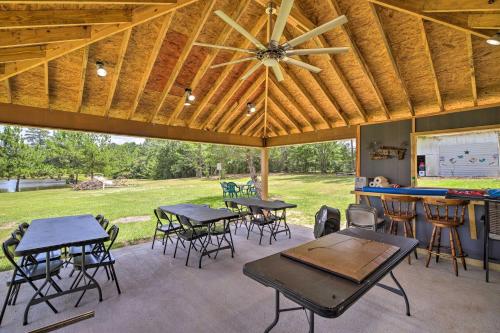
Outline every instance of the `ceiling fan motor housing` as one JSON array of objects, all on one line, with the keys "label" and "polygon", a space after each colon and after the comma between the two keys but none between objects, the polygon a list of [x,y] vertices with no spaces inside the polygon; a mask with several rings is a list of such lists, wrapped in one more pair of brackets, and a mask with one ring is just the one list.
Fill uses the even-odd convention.
[{"label": "ceiling fan motor housing", "polygon": [[256,56],[265,66],[270,67],[274,65],[279,61],[286,57],[285,51],[280,47],[279,46],[275,48],[267,48],[269,49],[259,51]]}]

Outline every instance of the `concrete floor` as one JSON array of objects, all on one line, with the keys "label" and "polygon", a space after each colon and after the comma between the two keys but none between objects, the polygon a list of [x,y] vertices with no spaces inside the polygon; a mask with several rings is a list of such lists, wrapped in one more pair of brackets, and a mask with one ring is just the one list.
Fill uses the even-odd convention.
[{"label": "concrete floor", "polygon": [[[275,244],[259,246],[257,234],[246,240],[241,234],[235,237],[236,254],[233,260],[227,252],[220,255],[217,260],[205,259],[201,270],[196,267],[197,253],[193,253],[189,268],[184,266],[185,251],[179,251],[176,259],[172,259],[173,245],[167,249],[167,255],[163,256],[160,242],[152,251],[149,243],[128,247],[114,251],[117,261],[116,269],[123,293],[119,296],[113,283],[107,280],[103,271],[97,275],[103,289],[104,302],[98,303],[96,290],[88,292],[79,308],[74,309],[77,293],[56,299],[52,302],[60,312],[56,316],[44,303],[31,308],[28,326],[22,327],[22,316],[27,300],[32,294],[32,290],[23,285],[16,307],[8,307],[0,332],[26,332],[95,309],[95,317],[59,330],[61,332],[262,332],[274,317],[274,292],[241,274],[243,264],[302,243],[312,238],[312,230],[304,227],[294,226],[291,240],[282,235]],[[453,275],[451,265],[446,260],[425,269],[424,259],[420,258],[409,266],[405,260],[394,272],[408,293],[413,317],[405,317],[403,299],[376,286],[344,314],[335,320],[316,317],[316,332],[500,332],[500,273],[493,271],[490,284],[484,283],[484,272],[472,266],[468,272],[461,271],[458,278]],[[303,312],[282,313],[280,321],[272,332],[307,332],[307,321]],[[11,272],[0,273],[0,297],[3,302],[6,291],[5,282],[10,276]],[[64,286],[69,285],[68,270],[62,272]],[[386,278],[385,283],[392,285],[391,280]]]}]

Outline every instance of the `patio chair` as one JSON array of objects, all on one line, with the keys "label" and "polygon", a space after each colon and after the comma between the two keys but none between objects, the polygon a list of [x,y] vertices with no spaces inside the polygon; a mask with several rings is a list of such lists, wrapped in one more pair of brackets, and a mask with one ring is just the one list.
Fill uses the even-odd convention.
[{"label": "patio chair", "polygon": [[249,180],[246,184],[245,189],[246,187],[246,195],[250,197],[251,196],[257,196],[257,193],[254,181],[253,180]]},{"label": "patio chair", "polygon": [[104,215],[100,214],[99,214],[95,216],[96,220],[100,223],[102,222],[103,219],[104,221]]},{"label": "patio chair", "polygon": [[[94,269],[94,270],[91,276],[94,278],[100,267],[104,267],[108,275],[108,270],[109,268],[109,273],[116,286],[118,294],[121,294],[121,290],[118,281],[114,265],[116,261],[110,251],[118,236],[119,232],[119,227],[116,225],[112,225],[108,231],[109,239],[107,242],[107,246],[103,243],[103,250],[94,252],[89,254],[85,254],[84,266],[86,270]],[[84,275],[82,273],[82,260],[83,256],[73,257],[73,264],[74,270],[79,272],[78,273],[69,289],[77,288],[83,279]],[[75,305],[77,308],[86,291],[85,290],[80,297]]]},{"label": "patio chair", "polygon": [[[98,247],[102,247],[102,243],[98,243],[94,244],[90,244],[85,246],[85,253],[88,254],[102,250],[104,250],[102,248],[98,249]],[[82,250],[81,246],[71,246],[68,252],[70,257],[78,256],[82,254]],[[109,220],[106,219],[102,219],[100,223],[104,230],[106,230],[109,224]]]},{"label": "patio chair", "polygon": [[[32,254],[34,255],[23,256],[20,261],[20,265],[34,264],[46,261],[46,254],[44,253]],[[26,223],[20,225],[12,232],[11,237],[16,239],[20,242],[24,236],[25,232],[24,225],[30,225]],[[61,257],[61,250],[54,250],[50,252],[50,259],[51,261],[55,260],[59,260]]]},{"label": "patio chair", "polygon": [[235,183],[233,182],[228,182],[227,184],[226,182],[226,186],[227,196],[228,194],[230,198],[237,197],[240,195],[241,191],[240,187]]},{"label": "patio chair", "polygon": [[[5,256],[14,269],[11,279],[7,283],[8,289],[0,315],[0,324],[1,324],[7,305],[15,305],[20,289],[23,284],[28,283],[35,291],[39,291],[38,287],[34,284],[34,281],[46,279],[46,267],[45,263],[39,263],[27,265],[20,265],[15,259],[15,251],[20,241],[15,238],[11,237],[2,244],[2,248]],[[63,264],[62,260],[55,260],[51,262],[50,269],[50,276],[58,275]],[[59,292],[62,292],[61,288],[51,279],[51,286]],[[49,301],[44,302],[56,313],[58,312]]]},{"label": "patio chair", "polygon": [[385,224],[385,218],[379,217],[376,209],[365,205],[357,204],[350,204],[346,212],[347,227],[353,227],[372,230],[377,231],[383,228]]},{"label": "patio chair", "polygon": [[[154,244],[158,234],[162,234],[162,244],[164,247],[163,254],[165,254],[168,241],[170,240],[173,245],[174,243],[171,236],[177,236],[177,232],[181,229],[180,225],[178,223],[174,223],[171,218],[165,212],[159,208],[155,208],[154,213],[157,219],[152,245],[152,249],[154,248]],[[168,223],[162,223],[162,220],[164,220]]]},{"label": "patio chair", "polygon": [[[279,233],[280,231],[281,225],[283,222],[283,226],[282,230],[284,230],[287,235],[291,238],[291,232],[286,220],[286,209],[284,209],[280,211],[270,212],[276,220],[275,234]],[[273,200],[276,202],[284,203],[284,201],[280,200]]]},{"label": "patio chair", "polygon": [[221,184],[220,182],[223,193],[223,197],[226,197],[228,195],[227,186],[227,182],[221,182]]},{"label": "patio chair", "polygon": [[[190,254],[191,249],[193,248],[197,250],[195,243],[198,241],[201,246],[201,253],[202,255],[204,250],[205,252],[208,241],[208,230],[206,226],[196,225],[192,224],[190,220],[186,217],[181,215],[177,215],[177,219],[180,223],[181,227],[177,234],[178,235],[175,249],[174,254],[175,259],[179,241],[181,240],[189,242],[188,252],[185,264],[187,267],[188,265]],[[199,268],[201,268],[201,259],[199,262]]]},{"label": "patio chair", "polygon": [[247,239],[249,239],[250,231],[252,231],[254,226],[258,227],[260,234],[259,244],[260,246],[264,233],[266,226],[269,230],[270,236],[269,240],[269,244],[272,244],[272,238],[276,236],[274,231],[275,229],[276,219],[273,215],[265,213],[260,207],[254,206],[249,206],[250,212],[251,212],[250,219],[250,227],[247,233]]},{"label": "patio chair", "polygon": [[226,208],[227,208],[233,212],[238,214],[240,216],[236,219],[231,220],[234,222],[235,228],[235,236],[237,231],[238,226],[238,222],[240,227],[244,224],[247,230],[247,232],[249,228],[247,219],[250,214],[250,213],[247,209],[243,209],[242,206],[241,206],[234,202],[230,201],[225,201]]},{"label": "patio chair", "polygon": [[[209,237],[215,237],[217,242],[216,247],[217,245],[217,250],[214,259],[216,259],[219,251],[224,240],[231,246],[231,257],[234,257],[234,245],[230,229],[230,220],[225,220],[212,223],[209,227]],[[220,210],[231,211],[230,209],[226,208],[220,208]],[[229,233],[229,239],[225,236]]]}]

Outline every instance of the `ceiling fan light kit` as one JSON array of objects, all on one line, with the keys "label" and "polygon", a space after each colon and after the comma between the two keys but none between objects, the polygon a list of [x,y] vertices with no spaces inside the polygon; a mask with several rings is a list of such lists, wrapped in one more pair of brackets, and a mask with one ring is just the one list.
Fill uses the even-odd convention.
[{"label": "ceiling fan light kit", "polygon": [[[303,68],[314,73],[319,73],[322,69],[291,57],[293,56],[325,54],[338,54],[348,52],[349,48],[345,47],[318,48],[312,49],[294,49],[294,47],[304,43],[336,27],[347,23],[347,19],[345,15],[340,16],[283,44],[279,44],[289,16],[293,6],[294,0],[283,0],[279,9],[278,14],[270,39],[269,44],[266,46],[230,17],[220,10],[215,11],[214,13],[252,43],[257,49],[246,49],[203,43],[195,43],[195,45],[237,52],[248,53],[253,54],[253,56],[242,58],[232,61],[211,66],[211,68],[217,68],[249,61],[257,60],[258,62],[247,71],[240,79],[246,80],[262,66],[271,68],[278,82],[285,80],[279,63],[282,62]],[[276,13],[275,7],[270,3],[266,10],[267,15],[272,15]]]}]

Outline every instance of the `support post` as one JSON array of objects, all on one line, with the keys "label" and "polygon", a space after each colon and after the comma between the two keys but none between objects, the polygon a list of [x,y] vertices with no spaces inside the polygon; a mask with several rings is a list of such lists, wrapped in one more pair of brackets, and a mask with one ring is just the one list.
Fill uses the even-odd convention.
[{"label": "support post", "polygon": [[263,200],[267,200],[268,198],[268,186],[269,164],[269,148],[263,147],[265,148],[261,148],[261,196]]}]

